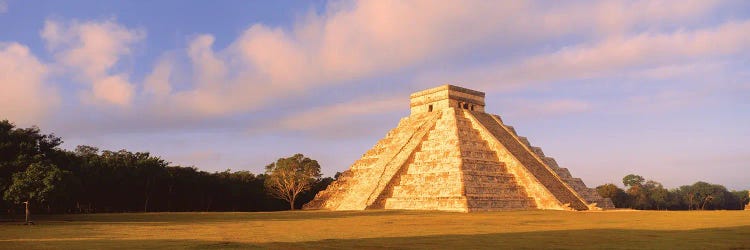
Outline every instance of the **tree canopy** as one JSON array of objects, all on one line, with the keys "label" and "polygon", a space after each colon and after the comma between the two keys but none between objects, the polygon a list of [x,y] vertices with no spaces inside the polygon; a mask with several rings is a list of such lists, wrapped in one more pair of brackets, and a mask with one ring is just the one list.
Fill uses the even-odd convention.
[{"label": "tree canopy", "polygon": [[53,165],[44,163],[33,163],[24,171],[13,174],[11,185],[4,191],[4,199],[17,203],[27,202],[38,204],[53,204],[56,199],[64,197],[75,188],[74,184],[75,180],[70,171],[62,170]]},{"label": "tree canopy", "polygon": [[[71,151],[60,148],[63,140],[53,134],[42,134],[38,127],[18,128],[11,122],[4,120],[0,122],[0,199],[0,213],[21,209],[20,202],[29,200],[37,212],[68,213],[97,212],[176,211],[268,211],[289,209],[284,203],[267,193],[264,183],[267,176],[263,174],[254,174],[248,171],[226,171],[209,173],[190,166],[179,166],[146,152],[133,152],[126,150],[109,151],[82,144]],[[319,190],[325,189],[332,179],[324,177],[298,195],[298,202],[304,203],[312,199]]]},{"label": "tree canopy", "polygon": [[266,174],[265,185],[271,195],[277,198],[287,201],[290,205],[291,210],[295,210],[295,201],[300,194],[312,188],[313,184],[320,179],[321,175],[320,170],[320,166],[317,161],[311,159],[301,154],[296,154],[290,157],[282,158],[266,166]]},{"label": "tree canopy", "polygon": [[646,210],[652,209],[659,210],[667,209],[672,210],[715,210],[719,209],[734,210],[743,209],[748,202],[748,191],[728,191],[724,186],[700,181],[690,185],[685,185],[672,189],[665,188],[661,183],[651,180],[647,180],[641,176],[633,174],[623,177],[623,184],[629,189],[623,190],[613,184],[605,184],[596,188],[598,192],[602,197],[611,198],[616,207],[621,208],[628,208]]}]

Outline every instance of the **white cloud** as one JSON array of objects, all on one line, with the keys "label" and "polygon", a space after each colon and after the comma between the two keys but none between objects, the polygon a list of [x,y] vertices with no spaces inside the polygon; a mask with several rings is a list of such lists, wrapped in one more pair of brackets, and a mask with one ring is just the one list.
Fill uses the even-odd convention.
[{"label": "white cloud", "polygon": [[48,49],[54,53],[57,63],[72,73],[75,78],[90,85],[91,89],[82,93],[83,101],[90,104],[102,103],[120,106],[129,106],[135,94],[135,85],[129,81],[129,74],[121,72],[113,73],[117,64],[123,56],[131,55],[132,51],[131,46],[145,37],[145,33],[139,30],[129,29],[116,23],[114,20],[81,22],[73,21],[67,24],[51,20],[47,20],[41,34],[47,45]]},{"label": "white cloud", "polygon": [[0,119],[8,119],[16,123],[20,126],[37,125],[45,119],[59,102],[59,97],[56,89],[46,83],[49,71],[46,65],[40,62],[30,51],[28,47],[17,43],[0,43]]},{"label": "white cloud", "polygon": [[[253,24],[226,48],[213,49],[214,38],[210,35],[199,35],[192,40],[186,52],[193,64],[192,88],[174,92],[162,98],[176,107],[201,114],[213,116],[256,110],[272,103],[304,94],[313,89],[328,87],[376,75],[388,74],[414,68],[484,47],[510,52],[529,44],[540,43],[546,39],[573,34],[598,37],[621,33],[626,34],[645,24],[653,23],[666,27],[687,23],[712,10],[716,3],[712,1],[606,1],[593,4],[589,2],[569,4],[541,3],[533,1],[355,1],[330,3],[323,15],[311,14],[303,18],[290,29]],[[164,82],[171,78],[164,65],[160,64],[159,79]],[[156,83],[156,78],[150,78],[149,86],[160,86],[165,89],[173,83]]]},{"label": "white cloud", "polygon": [[91,92],[85,93],[86,100],[93,102],[99,101],[99,100],[114,104],[121,106],[128,106],[133,98],[135,86],[127,81],[127,76],[120,74],[118,75],[113,75],[104,77],[99,79],[93,84]]}]

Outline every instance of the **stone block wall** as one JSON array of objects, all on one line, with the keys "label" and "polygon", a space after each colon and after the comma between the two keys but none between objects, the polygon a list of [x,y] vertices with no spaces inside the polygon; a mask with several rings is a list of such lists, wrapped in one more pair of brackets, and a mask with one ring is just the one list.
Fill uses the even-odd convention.
[{"label": "stone block wall", "polygon": [[386,137],[381,140],[350,167],[350,173],[333,182],[330,187],[323,191],[319,192],[313,200],[304,206],[305,209],[357,210],[362,210],[373,204],[393,177],[398,173],[402,165],[407,161],[414,150],[420,143],[439,117],[439,113],[424,113],[402,119],[397,127],[387,133]]},{"label": "stone block wall", "polygon": [[607,209],[611,209],[615,208],[611,199],[601,197],[595,189],[586,186],[582,179],[573,177],[567,168],[560,168],[554,158],[545,156],[543,150],[539,147],[532,146],[526,137],[519,137],[519,139],[533,151],[543,162],[557,173],[557,175],[579,194],[589,205],[594,204],[599,208]]},{"label": "stone block wall", "polygon": [[458,146],[458,138],[456,127],[455,110],[449,108],[441,110],[441,117],[415,152],[410,162],[405,166],[403,174],[399,176],[399,182],[392,187],[392,195],[385,202],[385,209],[435,210],[456,211],[467,212],[466,199],[463,195],[463,174],[460,169],[461,161],[461,156]]},{"label": "stone block wall", "polygon": [[503,162],[501,162],[496,151],[492,149],[487,141],[467,116],[468,111],[458,108],[457,123],[462,161],[461,169],[464,174],[463,182],[468,203],[467,207],[469,211],[490,211],[497,210],[530,209],[536,208],[536,204],[533,198],[529,197],[525,189],[508,170]]},{"label": "stone block wall", "polygon": [[385,199],[385,209],[436,210],[468,212],[473,211],[486,211],[537,208],[534,200],[526,194],[525,190],[507,170],[492,150],[466,117],[463,110],[450,108],[443,111],[440,119],[406,166],[404,172],[397,177],[398,181],[391,189],[390,197]]},{"label": "stone block wall", "polygon": [[585,201],[571,188],[558,177],[556,173],[550,169],[527,147],[518,139],[515,131],[510,126],[506,127],[497,120],[490,114],[476,112],[472,112],[473,117],[493,135],[507,150],[516,159],[521,162],[521,165],[526,169],[559,201],[564,204],[567,204],[570,208],[578,210],[587,210],[589,209]]}]

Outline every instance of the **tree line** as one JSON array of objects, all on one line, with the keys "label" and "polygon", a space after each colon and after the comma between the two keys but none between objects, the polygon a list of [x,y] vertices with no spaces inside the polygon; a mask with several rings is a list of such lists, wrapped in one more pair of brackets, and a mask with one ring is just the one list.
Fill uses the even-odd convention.
[{"label": "tree line", "polygon": [[622,182],[626,189],[622,189],[614,184],[605,184],[597,187],[596,189],[601,196],[607,198],[611,198],[614,204],[618,208],[628,208],[642,210],[743,210],[748,202],[748,190],[736,191],[729,191],[725,186],[700,181],[690,185],[684,185],[677,188],[669,189],[665,188],[661,183],[651,180],[647,180],[642,176],[633,174],[629,174],[623,178]]},{"label": "tree line", "polygon": [[[268,192],[268,179],[276,174],[273,169],[261,174],[254,174],[248,171],[227,171],[210,173],[193,167],[178,166],[147,152],[140,152],[99,150],[95,147],[82,145],[71,151],[60,148],[63,140],[53,134],[43,134],[38,127],[20,128],[4,119],[0,124],[0,213],[16,213],[23,210],[22,202],[29,201],[34,212],[58,213],[133,212],[188,211],[270,211],[290,209],[289,203]],[[314,197],[317,192],[326,188],[334,179],[329,177],[321,178],[318,165],[316,174],[305,180],[308,185],[297,192],[292,208],[299,208]]]},{"label": "tree line", "polygon": [[[0,124],[0,213],[12,214],[24,209],[22,203],[29,201],[34,212],[59,213],[197,211],[272,211],[299,208],[336,179],[328,177],[321,178],[318,162],[299,154],[278,160],[266,166],[266,173],[254,174],[248,171],[227,171],[210,173],[193,167],[177,166],[147,152],[140,152],[100,150],[96,147],[81,145],[72,151],[61,149],[62,139],[52,134],[43,134],[38,127],[20,128],[5,119]],[[702,182],[667,190],[661,183],[632,174],[623,178],[624,190],[613,184],[602,185],[596,188],[601,196],[611,198],[616,207],[649,210],[696,210],[743,209],[748,202],[748,191],[728,191],[724,186]]]}]

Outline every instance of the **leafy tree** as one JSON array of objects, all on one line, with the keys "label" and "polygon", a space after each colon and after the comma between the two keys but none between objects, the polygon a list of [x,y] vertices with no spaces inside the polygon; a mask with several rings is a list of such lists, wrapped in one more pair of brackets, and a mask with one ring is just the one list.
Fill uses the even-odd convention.
[{"label": "leafy tree", "polygon": [[604,198],[610,198],[616,207],[621,208],[627,206],[627,195],[624,190],[620,189],[620,188],[613,184],[605,184],[600,186],[596,187],[597,192]]},{"label": "leafy tree", "polygon": [[[48,158],[55,155],[56,147],[62,143],[62,140],[53,134],[45,135],[41,133],[39,127],[22,128],[18,128],[11,122],[7,120],[0,120],[0,193],[4,193],[12,183],[12,176],[16,173],[25,171],[28,166],[43,159]],[[4,205],[0,202],[0,206]]]},{"label": "leafy tree", "polygon": [[310,189],[315,181],[321,177],[320,166],[317,161],[308,158],[301,154],[296,154],[290,157],[277,159],[279,160],[266,166],[266,174],[265,185],[270,195],[277,198],[287,201],[290,205],[291,210],[295,210],[295,201],[299,194]]},{"label": "leafy tree", "polygon": [[725,200],[725,193],[728,192],[725,187],[704,182],[700,181],[692,184],[692,190],[698,203],[696,203],[701,205],[697,207],[701,210],[705,210],[706,208],[713,209],[718,207],[722,207]]},{"label": "leafy tree", "polygon": [[643,185],[649,200],[650,205],[654,208],[658,210],[666,208],[668,204],[669,194],[668,190],[664,188],[661,183],[655,181],[649,180]]},{"label": "leafy tree", "polygon": [[630,187],[641,186],[644,184],[645,180],[642,176],[633,174],[629,174],[623,178],[623,183],[626,187]]},{"label": "leafy tree", "polygon": [[29,202],[33,204],[45,204],[49,207],[58,199],[64,196],[72,185],[74,176],[68,171],[62,170],[55,166],[50,164],[40,163],[33,163],[23,172],[18,172],[13,175],[13,182],[4,193],[4,198],[15,203]]},{"label": "leafy tree", "polygon": [[748,190],[744,190],[742,191],[732,191],[731,193],[733,197],[734,198],[732,203],[727,205],[727,208],[737,209],[742,210],[744,209],[750,199],[749,195],[748,194]]}]

